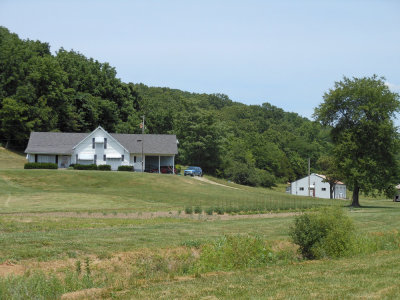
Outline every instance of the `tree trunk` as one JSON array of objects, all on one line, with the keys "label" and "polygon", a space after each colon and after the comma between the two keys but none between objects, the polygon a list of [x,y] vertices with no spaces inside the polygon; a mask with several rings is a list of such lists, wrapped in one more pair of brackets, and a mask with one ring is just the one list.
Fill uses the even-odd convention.
[{"label": "tree trunk", "polygon": [[360,189],[357,183],[356,185],[355,183],[353,193],[351,206],[354,207],[360,207],[359,200],[359,191]]},{"label": "tree trunk", "polygon": [[331,182],[330,183],[330,199],[333,199],[334,190],[335,186],[335,183]]},{"label": "tree trunk", "polygon": [[9,140],[8,138],[5,146],[5,149],[8,149],[9,141]]}]

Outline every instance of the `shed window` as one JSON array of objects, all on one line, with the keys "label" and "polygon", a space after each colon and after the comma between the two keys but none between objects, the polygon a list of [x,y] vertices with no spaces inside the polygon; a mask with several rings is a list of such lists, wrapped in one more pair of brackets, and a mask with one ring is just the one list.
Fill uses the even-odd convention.
[{"label": "shed window", "polygon": [[106,155],[104,153],[103,157],[103,161],[106,161]]},{"label": "shed window", "polygon": [[300,191],[304,191],[304,187],[300,187],[299,189]]},{"label": "shed window", "polygon": [[326,188],[323,188],[320,190],[325,191],[326,191]]},{"label": "shed window", "polygon": [[104,149],[107,149],[107,138],[104,138]]},{"label": "shed window", "polygon": [[121,155],[121,160],[124,161],[124,155]]},{"label": "shed window", "polygon": [[92,138],[92,149],[95,149],[95,138]]}]

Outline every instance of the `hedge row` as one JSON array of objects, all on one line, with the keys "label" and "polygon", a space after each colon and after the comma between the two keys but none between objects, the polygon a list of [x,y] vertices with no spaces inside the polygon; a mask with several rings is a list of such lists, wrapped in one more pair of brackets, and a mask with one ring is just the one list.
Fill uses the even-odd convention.
[{"label": "hedge row", "polygon": [[55,163],[41,163],[34,162],[30,163],[26,163],[24,166],[24,169],[58,169],[58,165]]},{"label": "hedge row", "polygon": [[76,170],[98,170],[98,168],[96,164],[83,165],[81,164],[74,164],[73,167]]},{"label": "hedge row", "polygon": [[98,165],[97,168],[98,170],[105,171],[111,171],[111,165]]},{"label": "hedge row", "polygon": [[118,167],[118,171],[129,171],[133,172],[134,171],[133,166],[129,166],[123,165]]}]

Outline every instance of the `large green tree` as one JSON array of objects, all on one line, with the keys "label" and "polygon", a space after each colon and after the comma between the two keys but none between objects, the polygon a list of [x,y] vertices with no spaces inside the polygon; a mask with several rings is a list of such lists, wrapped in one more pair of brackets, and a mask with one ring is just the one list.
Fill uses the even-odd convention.
[{"label": "large green tree", "polygon": [[399,95],[390,91],[383,77],[379,78],[375,75],[371,77],[355,78],[350,79],[345,77],[323,96],[324,102],[315,109],[314,117],[324,125],[332,126],[331,135],[334,145],[334,156],[340,174],[347,184],[353,191],[352,201],[351,205],[355,207],[360,206],[359,199],[360,190],[367,194],[378,192],[391,196],[395,184],[398,180],[398,163],[395,157],[399,147],[399,136],[393,122],[395,115],[400,109]]}]

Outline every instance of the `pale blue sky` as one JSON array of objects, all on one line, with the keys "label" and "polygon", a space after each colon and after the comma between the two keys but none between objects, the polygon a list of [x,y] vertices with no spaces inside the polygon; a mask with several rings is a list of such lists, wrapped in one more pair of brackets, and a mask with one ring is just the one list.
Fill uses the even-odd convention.
[{"label": "pale blue sky", "polygon": [[72,49],[102,62],[108,62],[116,68],[119,77],[126,82],[142,83],[152,86],[163,86],[201,93],[225,93],[233,100],[249,104],[258,104],[269,102],[288,111],[293,111],[310,118],[314,107],[321,103],[323,93],[333,86],[334,82],[345,76],[370,76],[374,74],[385,77],[393,90],[400,93],[400,0],[352,1],[329,0],[309,1],[257,1],[253,0],[241,1],[182,1],[153,0],[133,1],[76,1],[72,0],[44,1],[0,0],[0,24],[22,37],[50,43],[53,53],[62,47],[68,50]]}]

